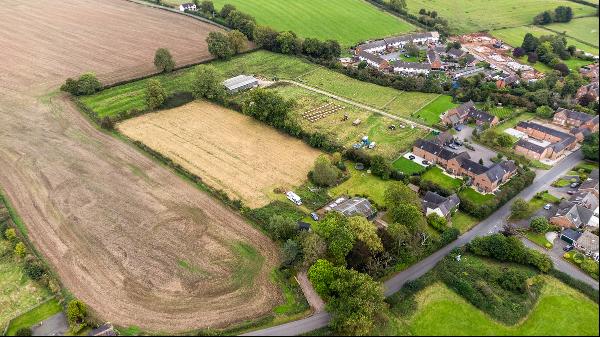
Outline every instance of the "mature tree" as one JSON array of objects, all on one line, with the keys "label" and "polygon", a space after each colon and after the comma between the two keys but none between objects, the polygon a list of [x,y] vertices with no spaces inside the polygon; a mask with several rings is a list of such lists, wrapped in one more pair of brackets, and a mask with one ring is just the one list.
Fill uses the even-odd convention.
[{"label": "mature tree", "polygon": [[439,215],[435,213],[431,213],[431,214],[427,216],[427,223],[433,228],[440,232],[441,232],[445,231],[448,227],[446,226],[448,226],[446,218]]},{"label": "mature tree", "polygon": [[555,13],[554,17],[556,22],[570,22],[573,17],[573,15],[572,8],[567,6],[559,6],[555,9]]},{"label": "mature tree", "polygon": [[536,50],[536,54],[538,55],[540,61],[544,63],[549,63],[552,59],[556,58],[556,54],[554,53],[552,45],[549,41],[546,41],[539,44]]},{"label": "mature tree", "polygon": [[354,216],[349,218],[348,225],[351,231],[357,240],[363,242],[366,246],[372,253],[379,252],[383,252],[383,246],[381,240],[377,234],[377,230],[374,224],[373,224],[364,217],[360,216]]},{"label": "mature tree", "polygon": [[323,54],[324,47],[322,42],[320,40],[312,38],[305,38],[302,44],[302,52],[307,55],[313,57],[317,58],[321,58]]},{"label": "mature tree", "polygon": [[547,105],[543,105],[536,108],[536,115],[543,118],[550,118],[553,116],[554,112],[554,110],[548,106]]},{"label": "mature tree", "polygon": [[392,169],[390,164],[389,164],[387,160],[380,155],[374,155],[371,159],[370,166],[372,173],[376,176],[380,177],[385,180],[389,179],[391,172]]},{"label": "mature tree", "polygon": [[518,47],[513,50],[513,56],[517,58],[519,58],[525,55],[526,55],[526,53],[525,49],[521,47]]},{"label": "mature tree", "polygon": [[301,240],[302,254],[304,258],[303,265],[305,268],[310,266],[315,263],[319,259],[325,257],[327,250],[326,241],[317,234],[313,232],[304,233]]},{"label": "mature tree", "polygon": [[407,7],[406,0],[390,0],[389,2],[389,6],[394,10],[398,12],[400,12],[405,11]]},{"label": "mature tree", "polygon": [[74,95],[77,95],[78,88],[78,84],[77,81],[72,78],[67,78],[67,79],[60,89],[63,91],[70,93]]},{"label": "mature tree", "polygon": [[328,253],[332,261],[336,264],[341,265],[345,263],[345,258],[354,245],[355,239],[354,235],[350,229],[348,224],[349,220],[339,212],[329,212],[318,224],[315,230],[326,241]]},{"label": "mature tree", "polygon": [[599,162],[599,135],[597,132],[589,135],[585,137],[583,144],[581,148],[584,155],[586,159],[591,160],[595,162]]},{"label": "mature tree", "polygon": [[256,23],[254,18],[249,15],[236,10],[229,13],[226,19],[228,26],[232,28],[240,31],[250,39],[253,39],[254,33],[255,28],[256,30]]},{"label": "mature tree", "polygon": [[214,13],[215,11],[214,5],[212,1],[204,0],[206,1],[202,1],[200,5],[200,10],[205,13],[210,14]]},{"label": "mature tree", "polygon": [[156,50],[154,60],[154,64],[158,71],[167,73],[172,71],[175,67],[175,63],[168,49],[164,48],[160,48]]},{"label": "mature tree", "polygon": [[85,304],[81,300],[74,299],[69,302],[67,306],[67,317],[69,322],[73,325],[82,323],[85,319],[87,315],[87,309]]},{"label": "mature tree", "polygon": [[534,17],[534,24],[539,25],[545,25],[553,22],[552,12],[550,11],[545,11],[541,13]]},{"label": "mature tree", "polygon": [[424,216],[420,208],[410,204],[401,203],[388,208],[389,217],[394,223],[398,223],[403,225],[410,229],[413,232],[417,230],[420,226],[424,224],[425,220]]},{"label": "mature tree", "polygon": [[257,119],[277,128],[285,127],[288,115],[294,105],[294,101],[290,100],[286,100],[276,92],[259,89],[252,90],[242,104],[242,109],[243,113],[252,116]]},{"label": "mature tree", "polygon": [[278,214],[274,214],[269,220],[268,228],[270,233],[277,239],[283,241],[290,239],[296,235],[298,228],[296,222],[288,217]]},{"label": "mature tree", "polygon": [[529,216],[531,210],[529,205],[528,202],[521,198],[517,198],[513,203],[511,206],[511,217],[514,219],[523,219]]},{"label": "mature tree", "polygon": [[536,50],[539,43],[539,39],[534,36],[534,35],[530,33],[526,33],[524,37],[523,42],[521,46],[526,52],[533,52]]},{"label": "mature tree", "polygon": [[157,108],[163,104],[166,99],[167,95],[165,90],[162,86],[161,82],[156,79],[151,79],[147,81],[146,86],[145,99],[147,108],[153,110]]},{"label": "mature tree", "polygon": [[235,54],[237,54],[242,51],[247,47],[248,41],[247,37],[241,32],[238,30],[232,30],[227,33],[227,36],[230,42],[230,44]]},{"label": "mature tree", "polygon": [[333,40],[326,40],[323,45],[324,49],[323,55],[321,57],[325,59],[332,59],[340,57],[341,53],[341,47],[339,43],[337,41]]},{"label": "mature tree", "polygon": [[224,18],[228,18],[230,13],[234,11],[236,11],[236,7],[230,4],[224,4],[219,13],[220,17]]},{"label": "mature tree", "polygon": [[214,100],[218,101],[222,100],[225,94],[225,90],[220,80],[217,72],[215,68],[211,66],[200,66],[196,71],[194,75],[195,76],[194,80],[192,84],[192,92],[195,98],[206,98],[210,100]]},{"label": "mature tree", "polygon": [[229,60],[235,53],[234,47],[232,43],[227,34],[220,32],[210,32],[206,40],[208,47],[209,52],[215,57],[219,59]]},{"label": "mature tree", "polygon": [[529,52],[528,55],[527,61],[530,63],[536,63],[538,60],[539,59],[537,53],[533,52]]},{"label": "mature tree", "polygon": [[499,133],[496,139],[496,143],[500,146],[506,148],[512,146],[513,142],[511,137],[508,134],[504,133]]},{"label": "mature tree", "polygon": [[535,231],[539,233],[545,233],[549,231],[550,229],[550,225],[547,218],[545,217],[541,216],[535,218],[531,220],[530,224],[530,228]]},{"label": "mature tree", "polygon": [[406,43],[405,49],[407,54],[412,57],[416,57],[419,56],[419,49],[414,43],[410,42],[407,45]]},{"label": "mature tree", "polygon": [[101,84],[93,73],[85,73],[79,77],[78,81],[78,85],[77,94],[80,95],[89,95],[94,93],[98,91],[102,88]]},{"label": "mature tree", "polygon": [[254,31],[254,41],[258,47],[263,48],[267,50],[276,51],[277,49],[277,40],[279,33],[271,27],[267,26],[257,26]]},{"label": "mature tree", "polygon": [[287,31],[288,32],[283,32],[278,35],[276,41],[279,49],[281,53],[286,54],[294,54],[298,51],[297,48],[299,47],[298,40],[296,36],[293,32]]},{"label": "mature tree", "polygon": [[390,208],[402,203],[407,204],[413,205],[417,207],[421,207],[421,200],[417,194],[412,190],[408,186],[401,182],[395,182],[388,185],[384,194],[385,203],[389,209]]},{"label": "mature tree", "polygon": [[570,70],[566,64],[561,62],[553,66],[554,69],[559,71],[563,76],[567,76],[570,72]]},{"label": "mature tree", "polygon": [[296,240],[288,239],[284,244],[282,250],[282,265],[289,267],[295,265],[301,257],[301,249],[300,245]]},{"label": "mature tree", "polygon": [[323,259],[319,259],[309,268],[308,273],[308,277],[317,294],[326,299],[331,295],[330,286],[336,276],[336,267],[329,261]]},{"label": "mature tree", "polygon": [[339,169],[330,162],[329,158],[325,155],[320,155],[315,161],[314,167],[312,173],[312,179],[315,184],[319,186],[331,187],[337,184],[340,173]]}]

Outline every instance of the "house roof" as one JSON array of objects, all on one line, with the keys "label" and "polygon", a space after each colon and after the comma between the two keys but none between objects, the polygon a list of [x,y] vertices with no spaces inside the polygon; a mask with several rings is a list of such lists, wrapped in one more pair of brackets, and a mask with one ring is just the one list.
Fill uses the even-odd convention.
[{"label": "house roof", "polygon": [[415,146],[427,152],[437,156],[445,160],[449,160],[456,157],[456,153],[452,152],[433,142],[427,140],[419,139],[415,142]]},{"label": "house roof", "polygon": [[441,145],[447,144],[453,141],[454,140],[454,136],[448,131],[444,131],[436,136],[433,141],[438,144]]},{"label": "house roof", "polygon": [[423,206],[426,211],[427,208],[434,209],[439,209],[444,216],[447,216],[453,209],[459,205],[460,200],[456,194],[453,194],[448,197],[444,197],[434,192],[428,191],[424,196],[422,200]]},{"label": "house roof", "polygon": [[524,138],[520,138],[522,139],[519,139],[516,145],[516,146],[521,147],[539,154],[541,154],[545,151],[547,147],[544,147],[534,143],[530,142]]},{"label": "house roof", "polygon": [[409,62],[401,61],[393,61],[392,64],[394,68],[402,68],[413,69],[430,70],[432,65],[425,63]]},{"label": "house roof", "polygon": [[436,61],[440,61],[439,55],[437,54],[435,50],[431,49],[430,48],[427,52],[427,56],[429,63],[432,63]]},{"label": "house roof", "polygon": [[587,114],[583,112],[561,108],[560,108],[555,112],[557,113],[561,112],[565,114],[567,118],[572,119],[578,120],[584,122],[591,121],[594,117],[594,116]]},{"label": "house roof", "polygon": [[374,62],[380,65],[381,64],[385,62],[385,60],[381,57],[375,54],[369,53],[365,51],[361,51],[359,54],[359,58],[363,58],[370,61]]},{"label": "house roof", "polygon": [[574,230],[570,228],[568,228],[561,233],[561,235],[566,237],[574,241],[576,241],[581,235],[581,233]]},{"label": "house roof", "polygon": [[372,206],[370,202],[365,198],[359,197],[355,197],[344,201],[333,207],[333,209],[339,212],[348,217],[355,215],[362,215],[369,218],[376,214],[376,210]]},{"label": "house roof", "polygon": [[473,107],[469,111],[468,115],[469,117],[482,122],[487,123],[491,123],[494,119],[496,117],[484,111],[480,110],[477,109]]},{"label": "house roof", "polygon": [[192,8],[196,7],[194,3],[182,3],[181,6],[186,9],[191,8]]},{"label": "house roof", "polygon": [[582,206],[566,201],[562,201],[559,205],[556,216],[563,216],[567,218],[570,222],[579,227],[579,226],[587,224],[593,215],[593,211]]},{"label": "house roof", "polygon": [[593,252],[598,252],[599,248],[599,237],[589,231],[584,231],[579,237],[576,241],[578,247],[586,251]]},{"label": "house roof", "polygon": [[556,143],[551,145],[556,153],[562,151],[568,147],[572,144],[576,142],[576,138],[572,136],[567,136],[569,137],[564,138],[560,141]]},{"label": "house roof", "polygon": [[456,159],[458,159],[461,168],[476,175],[479,175],[484,173],[488,171],[488,168],[485,166],[468,158],[460,157]]},{"label": "house roof", "polygon": [[520,127],[525,128],[525,129],[529,128],[557,137],[562,139],[567,138],[572,136],[564,132],[532,122],[522,121],[520,122],[519,122],[517,126]]},{"label": "house roof", "polygon": [[244,75],[239,75],[232,78],[230,78],[224,81],[223,84],[226,88],[230,90],[234,90],[249,84],[256,83],[258,80],[252,76]]},{"label": "house roof", "polygon": [[489,181],[496,182],[502,180],[504,176],[508,173],[516,171],[516,164],[512,161],[503,161],[502,163],[497,163],[492,166],[485,172],[486,176],[491,180]]},{"label": "house roof", "polygon": [[578,204],[593,210],[599,206],[599,202],[598,199],[592,192],[588,191],[578,191],[578,192],[571,196],[569,200],[571,203]]},{"label": "house roof", "polygon": [[447,54],[456,58],[460,58],[465,52],[460,49],[454,48],[452,48],[447,51]]},{"label": "house roof", "polygon": [[582,183],[579,188],[579,190],[584,190],[593,189],[597,191],[598,191],[599,187],[598,169],[594,169],[590,175],[589,175],[587,180],[583,182]]}]

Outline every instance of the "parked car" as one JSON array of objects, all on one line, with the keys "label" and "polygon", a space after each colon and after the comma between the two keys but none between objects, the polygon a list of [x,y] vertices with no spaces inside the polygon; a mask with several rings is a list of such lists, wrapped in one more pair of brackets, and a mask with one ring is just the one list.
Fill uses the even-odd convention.
[{"label": "parked car", "polygon": [[570,187],[572,188],[576,188],[580,185],[579,184],[578,182],[574,182],[570,184]]},{"label": "parked car", "polygon": [[318,214],[313,212],[313,213],[310,214],[311,218],[315,221],[318,221],[319,219],[319,218]]},{"label": "parked car", "polygon": [[543,207],[544,209],[545,210],[550,210],[552,206],[551,204],[547,204]]},{"label": "parked car", "polygon": [[573,195],[577,192],[574,190],[570,190],[566,192],[568,193],[567,194],[569,195]]},{"label": "parked car", "polygon": [[461,131],[463,128],[463,126],[461,125],[457,125],[454,127],[456,131]]},{"label": "parked car", "polygon": [[562,249],[566,252],[568,252],[574,249],[574,246],[572,245],[568,245],[566,246]]},{"label": "parked car", "polygon": [[416,157],[414,155],[410,155],[407,157],[411,160],[414,160]]},{"label": "parked car", "polygon": [[457,146],[453,144],[449,144],[448,147],[455,150],[459,148]]},{"label": "parked car", "polygon": [[423,160],[422,163],[424,165],[429,165],[430,164],[427,160]]},{"label": "parked car", "polygon": [[454,139],[454,144],[456,144],[458,146],[462,146],[463,144],[463,142],[457,139]]}]

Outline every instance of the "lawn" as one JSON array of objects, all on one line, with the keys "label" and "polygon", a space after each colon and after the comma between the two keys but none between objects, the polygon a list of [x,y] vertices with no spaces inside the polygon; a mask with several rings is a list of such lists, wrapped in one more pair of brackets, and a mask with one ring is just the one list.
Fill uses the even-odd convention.
[{"label": "lawn", "polygon": [[501,123],[494,128],[497,132],[502,132],[507,129],[510,128],[514,128],[519,122],[524,121],[528,121],[534,118],[536,114],[530,113],[522,113]]},{"label": "lawn", "polygon": [[400,171],[404,173],[406,175],[411,175],[418,174],[424,171],[425,171],[425,167],[403,157],[401,157],[392,163],[392,165],[395,169]]},{"label": "lawn", "polygon": [[[530,33],[537,37],[544,35],[555,35],[556,33],[538,26],[528,25],[529,26],[524,26],[501,29],[491,31],[490,34],[508,44],[514,47],[518,47],[521,46],[523,39],[526,33]],[[567,37],[567,45],[575,45],[577,48],[596,55],[600,54],[597,46],[597,42],[592,46],[586,43],[583,43],[572,38]],[[595,19],[597,26],[598,18],[582,18],[571,21],[573,22],[581,20],[587,21],[590,19]],[[553,26],[551,25],[547,27]]]},{"label": "lawn", "polygon": [[545,26],[546,29],[559,33],[563,33],[568,36],[574,38],[594,47],[598,49],[599,33],[599,22],[598,17],[586,17],[572,20],[567,23],[555,23]]},{"label": "lawn", "polygon": [[452,97],[447,95],[440,95],[434,100],[413,114],[413,117],[423,122],[428,125],[432,126],[440,122],[440,115],[452,108],[458,106],[458,104],[452,102]]},{"label": "lawn", "polygon": [[527,239],[541,247],[547,249],[551,249],[554,245],[548,241],[545,237],[545,233],[540,233],[530,230],[528,230],[523,233]]},{"label": "lawn", "polygon": [[305,38],[318,38],[324,40],[331,39],[336,40],[345,48],[365,40],[401,34],[417,29],[407,22],[378,9],[362,0],[289,0],[285,1],[275,0],[212,0],[218,10],[225,4],[231,4],[240,10],[255,17],[258,24],[270,26],[280,31],[286,31],[290,30]]},{"label": "lawn", "polygon": [[552,185],[552,186],[557,187],[565,187],[570,185],[571,183],[572,182],[568,179],[563,178],[559,178],[559,179],[553,182]]},{"label": "lawn", "polygon": [[500,0],[496,1],[484,0],[407,0],[409,12],[417,15],[421,8],[437,11],[440,16],[449,22],[453,33],[464,33],[520,26],[531,24],[534,17],[545,10],[552,10],[561,5],[572,7],[574,16],[595,15],[596,8],[564,0]]},{"label": "lawn", "polygon": [[29,328],[34,325],[62,311],[62,308],[60,304],[57,299],[52,299],[21,315],[14,319],[8,327],[6,335],[9,336],[14,336],[19,329],[24,328]]},{"label": "lawn", "polygon": [[495,195],[493,194],[482,194],[478,192],[472,188],[464,188],[459,192],[459,196],[461,199],[468,199],[474,203],[479,204],[483,204],[490,201],[495,199]]},{"label": "lawn", "polygon": [[516,108],[512,107],[496,106],[488,110],[492,115],[496,116],[501,120],[509,118],[513,116],[515,116],[521,112],[523,110]]},{"label": "lawn", "polygon": [[368,173],[365,171],[359,171],[355,169],[352,163],[346,163],[351,177],[339,185],[330,189],[330,196],[335,197],[341,195],[348,195],[352,196],[357,195],[366,195],[377,204],[378,207],[385,205],[384,193],[389,185],[395,182],[391,180],[383,180],[380,178]]},{"label": "lawn", "polygon": [[[380,154],[391,161],[410,148],[416,139],[424,137],[428,131],[418,128],[400,128],[398,122],[387,117],[334,100],[324,95],[310,91],[295,85],[287,84],[281,84],[267,89],[274,90],[286,98],[293,98],[297,103],[293,111],[293,115],[302,128],[309,132],[319,132],[327,135],[345,147],[350,148],[364,136],[368,136],[370,140],[376,142],[376,148],[367,150],[370,153]],[[311,122],[301,116],[305,112],[328,104],[338,104],[344,108],[317,121]],[[358,118],[363,122],[356,126],[351,123]],[[398,126],[395,130],[388,129],[391,124]],[[347,120],[342,119],[344,115],[349,115]]]},{"label": "lawn", "polygon": [[445,174],[441,168],[435,166],[424,173],[421,177],[421,181],[429,181],[447,190],[458,191],[463,182],[459,179],[453,178]]},{"label": "lawn", "polygon": [[0,309],[0,330],[15,315],[34,306],[50,296],[50,292],[30,279],[24,274],[21,264],[16,262],[10,253],[4,253],[11,248],[8,242],[0,239]]},{"label": "lawn", "polygon": [[[495,321],[461,297],[440,283],[430,286],[417,295],[418,308],[416,314],[406,322],[395,325],[399,328],[407,328],[412,335],[527,335],[598,335],[598,305],[577,291],[550,277],[546,277],[546,283],[538,302],[525,320],[513,326],[508,326]],[[385,331],[397,335],[408,331]]]},{"label": "lawn", "polygon": [[451,219],[452,227],[457,228],[460,232],[462,234],[468,231],[476,225],[478,224],[479,220],[459,210],[453,214]]}]

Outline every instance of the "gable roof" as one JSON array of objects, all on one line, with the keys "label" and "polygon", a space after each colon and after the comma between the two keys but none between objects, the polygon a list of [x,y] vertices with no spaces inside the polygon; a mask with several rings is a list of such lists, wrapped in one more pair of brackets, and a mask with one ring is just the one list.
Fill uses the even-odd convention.
[{"label": "gable roof", "polygon": [[561,108],[560,108],[555,112],[558,113],[564,113],[568,119],[574,119],[582,122],[586,122],[592,120],[595,116],[590,115],[583,112],[572,110]]},{"label": "gable roof", "polygon": [[468,114],[469,117],[481,122],[488,123],[492,123],[495,118],[496,117],[484,111],[473,108],[475,107],[471,108]]},{"label": "gable roof", "polygon": [[579,226],[587,224],[593,215],[593,211],[579,205],[566,201],[562,201],[559,205],[556,216],[563,216],[567,218],[570,222],[579,227]]},{"label": "gable roof", "polygon": [[504,161],[500,163],[496,163],[491,167],[485,173],[491,182],[496,182],[502,180],[504,176],[508,173],[516,171],[516,164],[512,161]]},{"label": "gable roof", "polygon": [[442,146],[427,140],[419,139],[415,142],[415,146],[425,151],[441,158],[445,160],[449,160],[457,156],[457,154],[442,147]]},{"label": "gable roof", "polygon": [[333,209],[339,212],[348,217],[355,215],[362,215],[367,218],[371,218],[376,212],[369,201],[365,198],[359,197],[355,197],[344,201],[333,207]]},{"label": "gable roof", "polygon": [[577,242],[577,246],[582,249],[589,252],[598,252],[599,248],[599,237],[589,231],[584,231],[579,238],[575,241]]},{"label": "gable roof", "polygon": [[460,200],[456,194],[453,194],[448,197],[444,197],[432,191],[428,191],[423,198],[423,206],[425,210],[430,209],[439,209],[444,216],[447,216],[453,209],[459,205]]},{"label": "gable roof", "polygon": [[461,168],[476,175],[479,175],[484,173],[489,170],[488,169],[487,167],[472,160],[468,158],[459,157],[458,160]]},{"label": "gable roof", "polygon": [[572,136],[566,133],[546,126],[538,124],[533,122],[522,121],[517,124],[517,127],[521,127],[526,129],[530,128],[551,135],[562,139],[567,138]]},{"label": "gable roof", "polygon": [[256,83],[258,82],[258,80],[252,76],[244,75],[239,75],[232,78],[230,78],[226,80],[222,83],[226,88],[230,90],[234,90],[249,84]]},{"label": "gable roof", "polygon": [[460,58],[465,52],[460,49],[454,48],[452,48],[448,50],[447,53],[449,55],[456,58]]},{"label": "gable roof", "polygon": [[401,68],[416,69],[427,70],[431,70],[431,65],[426,63],[410,62],[401,61],[397,60],[399,61],[393,61],[392,64],[394,68]]},{"label": "gable roof", "polygon": [[524,138],[520,138],[516,144],[516,146],[521,147],[539,154],[542,154],[546,149],[546,147],[541,146],[537,144],[530,142]]},{"label": "gable roof", "polygon": [[380,65],[385,62],[386,62],[383,58],[375,54],[369,53],[365,51],[361,51],[359,54],[359,58],[363,58],[372,62],[374,62]]},{"label": "gable roof", "polygon": [[593,210],[599,206],[599,202],[598,199],[592,192],[588,191],[578,191],[578,192],[571,196],[569,200],[571,203],[578,204]]}]

